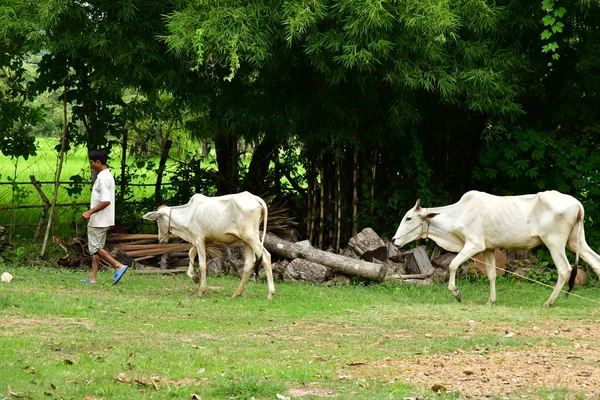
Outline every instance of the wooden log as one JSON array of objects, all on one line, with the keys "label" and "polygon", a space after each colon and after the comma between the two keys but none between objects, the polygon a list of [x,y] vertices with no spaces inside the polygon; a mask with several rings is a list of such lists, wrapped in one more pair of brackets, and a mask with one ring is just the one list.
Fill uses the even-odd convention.
[{"label": "wooden log", "polygon": [[368,261],[373,261],[373,258],[384,262],[388,257],[388,250],[384,242],[372,228],[366,228],[348,240],[348,248],[358,255],[360,257]]},{"label": "wooden log", "polygon": [[400,256],[406,266],[406,270],[411,274],[426,274],[431,271],[433,274],[433,267],[425,250],[424,246],[419,246],[415,248],[402,253]]},{"label": "wooden log", "polygon": [[175,245],[179,245],[182,243],[166,244],[155,243],[151,244],[134,244],[121,243],[111,246],[115,249],[120,249],[124,251],[143,250],[155,249],[160,248],[167,249]]},{"label": "wooden log", "polygon": [[191,244],[187,243],[182,243],[180,244],[176,244],[176,246],[172,246],[160,248],[153,248],[149,249],[128,251],[126,252],[129,256],[134,258],[136,257],[154,255],[161,255],[166,252],[173,251],[177,251],[188,250],[191,248]]},{"label": "wooden log", "polygon": [[384,265],[358,260],[327,252],[311,247],[306,248],[284,240],[272,234],[267,232],[264,245],[269,252],[285,257],[289,259],[302,258],[312,262],[326,266],[347,275],[357,276],[373,280],[382,281],[385,277],[387,269]]},{"label": "wooden log", "polygon": [[158,267],[145,267],[140,269],[139,268],[136,272],[136,273],[145,274],[152,274],[179,273],[183,273],[187,272],[188,268],[189,267],[181,267],[170,269],[162,269]]},{"label": "wooden log", "polygon": [[[111,242],[117,241],[134,240],[145,240],[150,239],[158,241],[158,234],[138,234],[116,233],[112,233],[107,235],[106,241]],[[178,238],[178,237],[173,235],[169,235],[169,239]]]},{"label": "wooden log", "polygon": [[315,283],[323,283],[331,279],[334,275],[332,269],[322,265],[300,258],[296,258],[289,263],[284,273],[284,279],[296,282],[301,281],[305,281]]},{"label": "wooden log", "polygon": [[434,271],[433,267],[428,273],[418,274],[412,274],[404,275],[400,275],[401,279],[405,280],[408,279],[425,279],[429,278],[433,275]]},{"label": "wooden log", "polygon": [[177,251],[175,252],[165,252],[162,256],[159,265],[161,269],[171,269],[187,265],[189,265],[189,256],[188,252]]}]

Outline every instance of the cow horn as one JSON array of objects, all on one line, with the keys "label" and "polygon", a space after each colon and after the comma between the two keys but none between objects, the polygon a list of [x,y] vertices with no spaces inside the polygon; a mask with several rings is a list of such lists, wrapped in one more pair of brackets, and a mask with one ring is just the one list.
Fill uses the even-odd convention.
[{"label": "cow horn", "polygon": [[420,199],[417,199],[415,206],[416,211],[417,210],[420,210]]}]

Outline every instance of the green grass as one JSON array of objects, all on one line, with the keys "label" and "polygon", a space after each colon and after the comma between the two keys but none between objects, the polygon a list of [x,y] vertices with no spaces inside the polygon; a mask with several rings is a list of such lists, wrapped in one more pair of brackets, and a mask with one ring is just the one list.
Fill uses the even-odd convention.
[{"label": "green grass", "polygon": [[[30,175],[34,175],[39,182],[54,182],[57,169],[58,154],[54,148],[60,143],[58,138],[36,138],[37,154],[25,160],[20,158],[14,159],[0,155],[0,182],[30,182]],[[0,210],[0,225],[7,226],[13,224],[19,225],[15,231],[17,237],[32,238],[37,224],[42,214],[42,208],[33,209]],[[71,176],[80,176],[85,183],[92,180],[85,147],[77,147],[66,153],[61,172],[61,181],[71,181]],[[0,185],[0,205],[7,206],[14,204],[18,206],[27,205],[43,205],[42,200],[32,184],[24,184],[15,186],[14,191],[12,185]],[[58,207],[55,214],[52,234],[64,237],[63,233],[74,231],[74,223],[88,206]],[[67,185],[61,185],[58,190],[57,204],[89,203],[90,187],[85,184],[80,194],[69,194]],[[131,183],[154,183],[156,179],[155,172],[136,167],[136,157],[128,157],[128,164],[129,172],[134,174],[131,178]],[[133,200],[140,200],[153,195],[155,187],[133,187]],[[109,165],[114,176],[118,179],[120,175],[120,149],[113,151]],[[51,201],[53,197],[54,184],[43,184],[42,188],[47,198]],[[153,157],[153,161],[158,165],[158,157]],[[173,162],[168,162],[167,167],[172,166]],[[207,161],[205,167],[212,165]]]},{"label": "green grass", "polygon": [[[560,335],[544,337],[526,334],[536,326],[546,327],[598,323],[598,304],[574,297],[558,299],[556,308],[546,309],[540,307],[550,293],[548,288],[502,279],[498,281],[499,306],[487,307],[488,284],[483,280],[459,283],[464,302],[457,303],[442,284],[422,287],[387,284],[338,286],[329,287],[277,282],[274,301],[266,301],[266,282],[249,283],[242,298],[230,299],[240,280],[230,277],[209,277],[209,289],[205,298],[196,297],[194,284],[185,276],[155,276],[128,273],[118,286],[111,286],[111,272],[101,271],[97,286],[85,286],[79,283],[88,273],[49,268],[12,267],[1,262],[2,269],[16,276],[12,284],[0,284],[0,398],[9,397],[8,389],[27,398],[153,399],[188,398],[194,393],[203,399],[273,399],[299,388],[333,394],[339,398],[374,398],[435,397],[430,388],[410,385],[393,366],[377,375],[356,373],[351,365],[377,363],[383,360],[404,361],[432,355],[476,352],[483,347],[492,352],[534,348],[538,346],[572,346],[573,342]],[[578,394],[560,387],[533,388],[544,398],[573,396]],[[599,300],[597,287],[577,289],[577,294]],[[468,331],[469,321],[477,321],[483,327]],[[458,395],[450,392],[440,398],[452,398]],[[521,333],[507,338],[506,331]]]}]

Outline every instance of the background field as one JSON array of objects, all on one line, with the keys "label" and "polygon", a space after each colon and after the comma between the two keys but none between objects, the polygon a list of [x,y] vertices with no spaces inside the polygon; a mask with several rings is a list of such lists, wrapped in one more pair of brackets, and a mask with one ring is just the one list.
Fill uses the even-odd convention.
[{"label": "background field", "polygon": [[488,286],[486,280],[458,281],[464,300],[459,304],[447,293],[444,283],[424,288],[383,284],[326,287],[276,282],[276,298],[267,302],[266,282],[248,283],[244,298],[229,298],[240,281],[232,277],[210,278],[207,297],[196,298],[195,285],[184,276],[149,276],[129,272],[118,286],[110,286],[111,272],[101,272],[97,286],[83,286],[79,281],[88,273],[45,268],[3,266],[16,277],[11,284],[0,284],[0,397],[115,399],[136,398],[275,399],[277,395],[293,398],[433,398],[438,390],[441,398],[489,397],[504,398],[596,398],[600,393],[599,302],[598,287],[578,288],[576,293],[594,300],[560,297],[553,309],[541,308],[551,289],[503,278],[498,281],[498,306],[487,307]]},{"label": "background field", "polygon": [[[36,156],[32,156],[28,160],[20,159],[13,159],[0,155],[0,182],[30,182],[29,175],[34,175],[39,182],[54,182],[57,169],[57,153],[55,148],[59,143],[59,138],[37,138],[38,151]],[[19,238],[31,240],[42,213],[42,208],[0,210],[0,225],[7,226],[14,222],[17,242]],[[75,175],[81,178],[84,183],[92,181],[87,156],[87,150],[83,147],[77,147],[66,153],[61,173],[60,181],[65,182],[71,181],[71,176]],[[16,185],[14,193],[12,185],[4,184],[0,186],[0,206],[43,205],[42,200],[33,186],[29,184]],[[75,224],[81,213],[89,207],[85,206],[60,207],[56,208],[52,234],[66,238],[74,234]],[[136,158],[130,157],[128,163],[131,184],[153,184],[156,180],[156,172],[137,166]],[[90,186],[85,184],[79,194],[69,194],[69,185],[59,185],[57,204],[89,203]],[[109,163],[112,172],[116,179],[120,179],[121,167],[120,149],[111,152]],[[143,187],[137,186],[130,188],[133,192],[133,201],[138,201],[153,194],[154,188],[150,186]],[[41,186],[48,199],[52,200],[54,184],[46,184]],[[164,179],[164,184],[168,184],[168,179]]]}]

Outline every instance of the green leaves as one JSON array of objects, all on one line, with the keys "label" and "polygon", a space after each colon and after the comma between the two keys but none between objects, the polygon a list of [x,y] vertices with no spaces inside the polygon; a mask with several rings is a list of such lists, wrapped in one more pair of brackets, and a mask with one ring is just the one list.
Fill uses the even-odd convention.
[{"label": "green leaves", "polygon": [[[552,53],[552,60],[558,60],[560,56],[557,50],[560,46],[556,40],[549,42],[549,41],[553,34],[562,33],[565,25],[560,20],[566,12],[565,7],[560,7],[555,10],[556,2],[549,0],[542,0],[542,9],[547,13],[542,19],[543,25],[548,27],[551,30],[545,29],[540,36],[542,40],[547,43],[542,46],[542,53]],[[550,68],[552,65],[552,61],[547,64]]]}]

